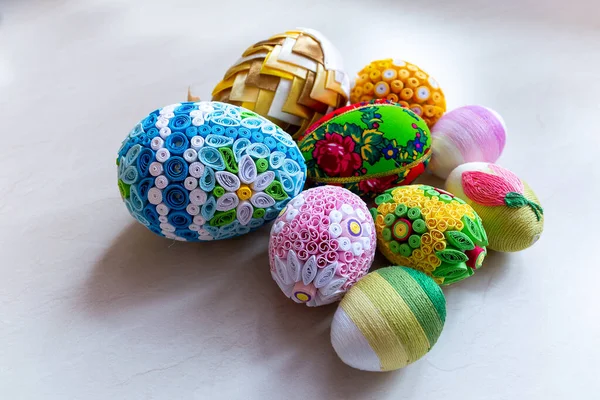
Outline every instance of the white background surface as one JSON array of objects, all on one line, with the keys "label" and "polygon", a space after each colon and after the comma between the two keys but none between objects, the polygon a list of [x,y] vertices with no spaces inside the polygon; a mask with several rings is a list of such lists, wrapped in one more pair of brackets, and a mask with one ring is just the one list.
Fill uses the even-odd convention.
[{"label": "white background surface", "polygon": [[[596,398],[600,355],[598,228],[600,88],[600,2],[579,0],[433,1],[200,1],[0,0],[0,399],[537,399]],[[184,244],[155,237],[132,220],[118,196],[114,159],[121,141],[138,120],[155,108],[185,99],[187,85],[196,82],[204,100],[229,66],[251,43],[296,26],[312,27],[325,33],[340,49],[352,76],[372,59],[390,57],[409,59],[434,75],[444,88],[450,108],[475,102],[494,108],[505,117],[510,135],[500,163],[530,182],[545,206],[546,226],[541,240],[532,248],[517,254],[490,254],[483,269],[467,280],[446,289],[449,316],[439,342],[427,356],[407,368],[393,373],[364,373],[342,365],[330,346],[328,329],[335,306],[308,309],[285,299],[270,277],[266,252],[269,227],[244,238],[218,243]]]}]

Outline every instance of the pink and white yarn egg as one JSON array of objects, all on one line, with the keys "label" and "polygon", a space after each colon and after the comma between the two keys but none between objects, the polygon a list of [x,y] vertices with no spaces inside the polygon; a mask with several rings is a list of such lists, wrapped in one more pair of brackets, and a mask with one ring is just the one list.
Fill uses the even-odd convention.
[{"label": "pink and white yarn egg", "polygon": [[319,306],[338,301],[349,288],[367,273],[373,261],[376,247],[376,234],[373,219],[365,203],[356,195],[344,188],[333,186],[321,186],[304,191],[291,200],[276,220],[272,228],[269,245],[269,251],[271,275],[285,295],[298,303],[304,303],[310,306]]},{"label": "pink and white yarn egg", "polygon": [[503,118],[495,111],[486,107],[477,105],[468,105],[453,110],[443,115],[431,129],[432,155],[428,168],[431,172],[442,179],[446,179],[453,169],[464,163],[473,162],[484,162],[493,163],[497,161],[503,151],[506,140],[506,128]]}]

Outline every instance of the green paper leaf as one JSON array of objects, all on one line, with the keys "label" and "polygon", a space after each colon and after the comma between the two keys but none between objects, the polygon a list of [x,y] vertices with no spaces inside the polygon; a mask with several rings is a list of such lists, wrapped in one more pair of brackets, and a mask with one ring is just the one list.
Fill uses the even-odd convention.
[{"label": "green paper leaf", "polygon": [[510,192],[505,195],[504,201],[507,206],[511,208],[518,208],[526,206],[529,206],[535,214],[538,221],[541,219],[541,215],[543,215],[543,210],[541,206],[534,202],[529,200],[521,194],[516,192]]},{"label": "green paper leaf", "polygon": [[451,249],[446,249],[441,251],[436,252],[436,255],[444,262],[450,264],[457,264],[468,261],[468,257],[462,252],[457,250]]},{"label": "green paper leaf", "polygon": [[478,224],[472,219],[465,215],[461,219],[464,225],[464,227],[461,231],[469,237],[475,244],[479,245],[483,245],[483,241]]},{"label": "green paper leaf", "polygon": [[474,249],[475,245],[471,239],[465,234],[461,232],[457,231],[446,231],[445,236],[449,244],[463,252]]},{"label": "green paper leaf", "polygon": [[476,222],[479,228],[481,237],[482,239],[482,246],[488,246],[489,242],[488,239],[487,234],[483,225],[481,218],[477,215],[476,216]]}]

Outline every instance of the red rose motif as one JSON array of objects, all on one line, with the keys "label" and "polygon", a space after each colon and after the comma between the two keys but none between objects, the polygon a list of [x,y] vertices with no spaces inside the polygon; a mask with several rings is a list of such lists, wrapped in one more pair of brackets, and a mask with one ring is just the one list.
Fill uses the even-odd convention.
[{"label": "red rose motif", "polygon": [[354,153],[355,143],[350,136],[344,137],[337,133],[327,133],[323,139],[316,142],[312,155],[319,167],[330,177],[349,177],[353,175],[354,171],[360,168],[362,164],[362,160],[359,154]]},{"label": "red rose motif", "polygon": [[367,194],[379,194],[386,190],[395,185],[398,178],[398,175],[391,175],[383,177],[379,178],[373,178],[360,181],[358,185],[361,192]]}]

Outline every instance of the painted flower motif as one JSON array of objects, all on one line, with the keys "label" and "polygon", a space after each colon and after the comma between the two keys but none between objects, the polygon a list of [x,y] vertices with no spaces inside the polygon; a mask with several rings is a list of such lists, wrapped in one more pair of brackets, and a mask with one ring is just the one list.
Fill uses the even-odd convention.
[{"label": "painted flower motif", "polygon": [[323,139],[316,142],[312,155],[318,165],[328,176],[335,177],[349,177],[353,175],[354,171],[360,168],[362,164],[362,160],[359,154],[354,152],[355,147],[355,143],[352,138],[348,136],[344,137],[337,133],[327,133]]},{"label": "painted flower motif", "polygon": [[363,180],[358,183],[360,191],[366,194],[378,194],[384,191],[394,185],[398,179],[398,175],[391,175],[379,178],[374,178]]},{"label": "painted flower motif", "polygon": [[477,171],[465,171],[462,175],[462,183],[463,189],[467,197],[479,204],[486,206],[501,206],[505,205],[511,208],[517,208],[529,206],[535,214],[539,222],[543,213],[542,207],[538,204],[527,199],[524,195],[524,186],[521,180],[511,172],[494,164],[487,164],[494,174]]},{"label": "painted flower motif", "polygon": [[395,159],[398,155],[399,149],[391,143],[390,143],[385,147],[382,150],[384,158],[388,160],[391,159]]}]

